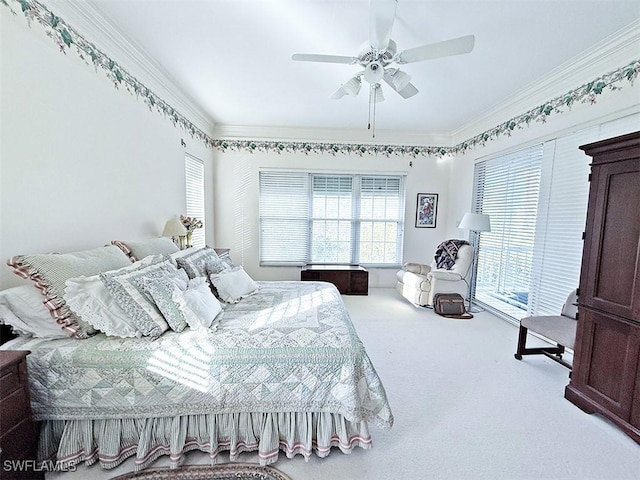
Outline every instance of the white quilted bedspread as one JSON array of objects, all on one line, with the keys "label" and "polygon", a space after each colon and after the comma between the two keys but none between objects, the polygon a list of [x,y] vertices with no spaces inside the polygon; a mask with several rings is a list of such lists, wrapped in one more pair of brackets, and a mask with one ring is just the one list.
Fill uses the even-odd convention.
[{"label": "white quilted bedspread", "polygon": [[234,305],[227,305],[217,331],[194,331],[187,329],[181,333],[167,332],[156,340],[106,337],[102,333],[85,340],[63,339],[50,340],[23,338],[10,342],[10,348],[31,350],[28,360],[34,416],[36,420],[53,420],[158,417],[209,413],[258,412],[327,412],[340,414],[350,421],[374,421],[382,427],[392,426],[393,419],[384,388],[352,324],[341,297],[333,285],[321,282],[259,282],[260,291]]}]

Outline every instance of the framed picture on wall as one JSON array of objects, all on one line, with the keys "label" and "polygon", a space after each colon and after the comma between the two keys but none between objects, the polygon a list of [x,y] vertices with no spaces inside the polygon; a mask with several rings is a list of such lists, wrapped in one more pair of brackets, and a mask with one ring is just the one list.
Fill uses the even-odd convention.
[{"label": "framed picture on wall", "polygon": [[432,193],[417,193],[417,204],[415,228],[435,228],[436,224],[437,212],[438,194]]}]

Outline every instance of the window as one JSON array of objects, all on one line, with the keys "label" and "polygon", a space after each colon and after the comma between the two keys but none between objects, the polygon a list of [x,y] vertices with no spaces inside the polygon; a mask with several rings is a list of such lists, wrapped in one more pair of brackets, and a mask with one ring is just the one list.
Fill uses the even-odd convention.
[{"label": "window", "polygon": [[265,265],[301,265],[313,263],[336,264],[396,265],[401,262],[404,212],[404,178],[400,176],[358,174],[350,175],[296,172],[262,171],[260,175],[260,262]]},{"label": "window", "polygon": [[186,154],[185,159],[186,204],[186,216],[191,217],[195,217],[203,222],[203,228],[197,229],[193,232],[192,239],[193,246],[198,247],[205,247],[205,208],[204,165],[202,161]]},{"label": "window", "polygon": [[480,233],[478,252],[477,275],[474,299],[515,319],[528,315],[558,315],[569,292],[578,287],[579,282],[589,185],[590,159],[577,147],[601,139],[633,131],[640,116],[636,114],[589,128],[498,158],[482,161],[476,164],[474,182],[475,211],[490,214],[492,231]]},{"label": "window", "polygon": [[476,283],[475,284],[475,299],[487,305],[516,318],[522,317],[527,308],[532,266],[541,171],[542,145],[539,145],[499,158],[476,163],[474,182],[475,211],[490,215],[492,232],[482,232],[479,236]]}]

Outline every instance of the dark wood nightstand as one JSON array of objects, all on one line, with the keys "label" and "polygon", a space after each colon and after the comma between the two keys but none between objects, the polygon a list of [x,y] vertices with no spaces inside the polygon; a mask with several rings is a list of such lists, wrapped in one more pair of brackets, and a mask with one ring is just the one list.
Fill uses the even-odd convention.
[{"label": "dark wood nightstand", "polygon": [[32,418],[26,360],[29,351],[7,351],[0,351],[0,477],[4,479],[28,479],[44,478],[44,472],[38,470],[35,462],[38,437],[38,430]]}]

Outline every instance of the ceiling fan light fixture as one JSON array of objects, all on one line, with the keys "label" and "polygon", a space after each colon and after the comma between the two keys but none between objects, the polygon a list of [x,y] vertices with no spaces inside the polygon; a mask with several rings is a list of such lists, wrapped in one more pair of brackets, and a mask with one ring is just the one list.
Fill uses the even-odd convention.
[{"label": "ceiling fan light fixture", "polygon": [[393,85],[398,92],[404,89],[410,83],[411,79],[410,75],[398,69],[393,73],[391,75]]},{"label": "ceiling fan light fixture", "polygon": [[383,92],[383,91],[380,84],[373,84],[371,85],[370,96],[370,103],[379,103],[384,101],[385,99]]},{"label": "ceiling fan light fixture", "polygon": [[384,75],[384,69],[382,64],[376,61],[373,61],[368,64],[365,69],[364,74],[365,80],[371,84],[378,84],[382,79]]},{"label": "ceiling fan light fixture", "polygon": [[360,90],[361,86],[361,80],[359,76],[355,76],[350,79],[342,85],[341,89],[342,88],[347,95],[357,96]]}]

